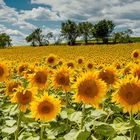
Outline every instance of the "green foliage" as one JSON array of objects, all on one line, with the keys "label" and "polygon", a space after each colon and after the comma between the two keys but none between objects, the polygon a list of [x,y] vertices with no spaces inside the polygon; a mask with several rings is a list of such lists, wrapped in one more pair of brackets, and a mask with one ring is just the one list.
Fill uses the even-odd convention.
[{"label": "green foliage", "polygon": [[79,32],[78,25],[73,21],[69,20],[65,22],[62,22],[61,27],[61,35],[68,41],[68,45],[75,45],[76,38],[79,36]]},{"label": "green foliage", "polygon": [[0,36],[0,48],[3,48],[11,46],[12,44],[11,45],[12,40],[9,35],[5,33],[1,33]]},{"label": "green foliage", "polygon": [[103,41],[103,43],[108,43],[108,39],[110,35],[114,29],[115,25],[113,22],[114,21],[108,20],[104,20],[106,19],[99,21],[98,23],[94,25],[94,29],[93,32],[94,37],[98,39],[99,38],[101,38]]}]

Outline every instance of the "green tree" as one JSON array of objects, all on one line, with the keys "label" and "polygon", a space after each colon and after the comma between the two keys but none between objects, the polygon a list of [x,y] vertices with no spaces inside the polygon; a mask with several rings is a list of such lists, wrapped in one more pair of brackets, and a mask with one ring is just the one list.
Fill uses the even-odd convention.
[{"label": "green tree", "polygon": [[40,45],[38,46],[48,45],[49,43],[48,38],[49,40],[52,36],[52,33],[51,32],[46,35],[47,36],[43,35],[42,31],[43,32],[41,28],[38,28],[36,29],[30,34],[25,38],[28,43],[31,42],[32,47],[33,46]]},{"label": "green tree", "polygon": [[83,22],[79,23],[79,28],[80,34],[83,38],[85,42],[86,45],[88,43],[88,39],[91,37],[93,28],[93,24],[89,22]]},{"label": "green tree", "polygon": [[74,21],[69,20],[65,22],[62,22],[61,27],[61,35],[68,41],[68,45],[75,45],[76,39],[79,35],[79,31],[78,26]]},{"label": "green tree", "polygon": [[11,44],[12,40],[9,35],[5,33],[1,33],[0,36],[0,47],[3,48],[11,46],[12,44],[12,42]]},{"label": "green tree", "polygon": [[105,19],[100,21],[96,24],[95,24],[94,28],[94,32],[93,33],[94,37],[98,39],[100,38],[104,41],[102,42],[106,44],[107,42],[108,44],[108,39],[110,35],[114,29],[115,25],[111,20],[105,20]]}]

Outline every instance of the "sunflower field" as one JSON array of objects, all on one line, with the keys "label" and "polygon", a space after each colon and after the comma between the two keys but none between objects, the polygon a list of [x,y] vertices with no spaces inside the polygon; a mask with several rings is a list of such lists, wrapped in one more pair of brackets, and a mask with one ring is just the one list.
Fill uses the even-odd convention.
[{"label": "sunflower field", "polygon": [[0,50],[0,130],[0,140],[140,140],[140,60],[140,43],[133,43],[129,44],[106,45],[68,46],[64,46],[30,47],[14,47]]}]

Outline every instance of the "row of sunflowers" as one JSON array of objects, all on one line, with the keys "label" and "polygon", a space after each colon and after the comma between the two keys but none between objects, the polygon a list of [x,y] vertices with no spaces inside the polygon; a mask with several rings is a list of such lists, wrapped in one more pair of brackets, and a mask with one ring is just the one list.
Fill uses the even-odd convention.
[{"label": "row of sunflowers", "polygon": [[54,54],[50,54],[46,57],[43,57],[40,61],[33,63],[24,63],[17,66],[16,64],[6,61],[0,63],[0,124],[1,122],[0,131],[0,139],[7,140],[41,140],[45,139],[52,140],[50,139],[61,140],[101,140],[105,139],[112,140],[131,140],[140,139],[140,116],[139,112],[140,108],[140,66],[139,62],[140,50],[138,49],[131,52],[131,58],[129,62],[119,63],[118,61],[111,64],[106,64],[94,65],[91,61],[85,64],[85,58],[80,56],[77,60],[68,62],[63,59],[59,58]]}]

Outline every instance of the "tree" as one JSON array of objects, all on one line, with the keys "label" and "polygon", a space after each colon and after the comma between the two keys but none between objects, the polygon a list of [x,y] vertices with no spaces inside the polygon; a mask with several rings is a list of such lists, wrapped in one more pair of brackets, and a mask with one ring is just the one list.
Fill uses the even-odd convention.
[{"label": "tree", "polygon": [[65,22],[62,22],[61,27],[61,35],[68,41],[68,45],[75,45],[76,39],[79,35],[78,25],[73,21],[69,20]]},{"label": "tree", "polygon": [[83,38],[85,42],[86,45],[88,42],[88,38],[92,35],[93,25],[92,23],[88,22],[83,22],[79,23],[79,28],[80,34]]},{"label": "tree", "polygon": [[111,20],[104,20],[106,19],[99,21],[96,25],[95,23],[94,30],[93,35],[94,33],[94,35],[97,39],[100,38],[104,41],[102,42],[106,44],[107,42],[108,44],[108,39],[110,35],[114,29],[115,25]]},{"label": "tree", "polygon": [[38,46],[48,45],[49,43],[48,39],[50,39],[52,35],[52,33],[48,33],[45,37],[45,35],[43,35],[42,30],[41,28],[38,28],[36,29],[30,34],[25,38],[28,43],[31,42],[32,47],[33,46],[40,45]]},{"label": "tree", "polygon": [[12,44],[12,42],[11,44],[12,40],[9,35],[5,33],[1,33],[0,36],[0,47],[4,48],[7,47],[11,46]]}]

